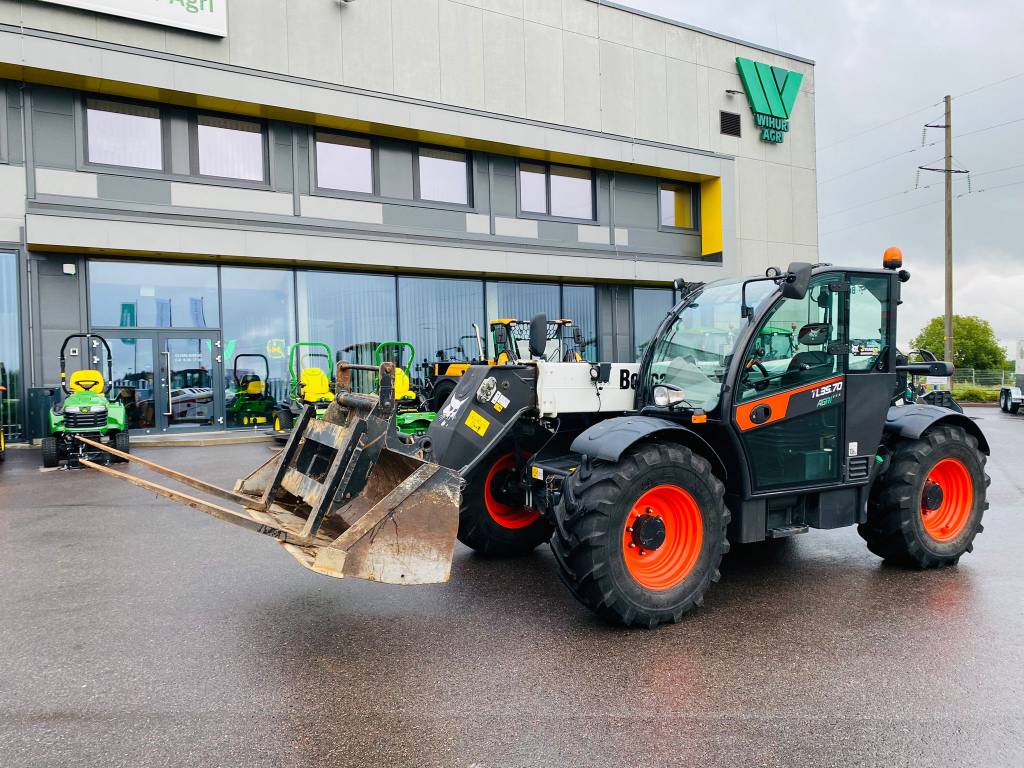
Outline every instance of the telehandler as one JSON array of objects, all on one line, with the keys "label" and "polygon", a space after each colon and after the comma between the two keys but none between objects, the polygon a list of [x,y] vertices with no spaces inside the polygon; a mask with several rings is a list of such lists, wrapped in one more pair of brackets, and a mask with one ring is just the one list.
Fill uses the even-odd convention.
[{"label": "telehandler", "polygon": [[[380,377],[385,384],[370,411],[379,419],[360,428],[363,410],[345,410],[350,397],[341,389],[323,422],[312,421],[309,408],[284,453],[241,483],[240,491],[274,499],[276,484],[261,481],[267,476],[291,477],[290,492],[275,496],[298,520],[257,510],[249,515],[294,550],[290,538],[324,524],[361,531],[373,526],[401,538],[402,552],[425,550],[434,559],[452,556],[448,534],[491,556],[522,553],[550,540],[560,576],[575,597],[598,614],[628,626],[650,627],[677,620],[702,602],[730,545],[855,525],[871,551],[888,561],[918,568],[952,565],[972,549],[986,505],[988,443],[975,422],[954,410],[904,402],[906,374],[951,376],[952,365],[939,361],[905,363],[895,348],[897,310],[907,274],[897,248],[888,250],[881,270],[792,263],[785,272],[772,268],[763,276],[680,286],[683,298],[665,317],[639,364],[545,362],[547,318],[535,317],[529,343],[531,359],[514,364],[469,367],[423,438],[402,438],[393,425],[393,378]],[[434,472],[444,492],[410,494],[407,480],[382,469],[365,475],[371,497],[346,471],[324,514],[312,513],[292,496],[306,485],[294,473],[317,474],[321,482],[334,484],[336,461],[298,461],[323,429],[337,423],[376,437],[338,442],[335,457],[381,454],[380,428],[387,436],[386,455],[415,455],[418,473]],[[420,502],[422,527],[394,525],[378,510],[392,488],[405,504]],[[766,344],[764,329],[796,325],[793,344]],[[306,566],[337,576],[331,557],[314,552]],[[393,562],[382,556],[380,568],[394,574]]]}]

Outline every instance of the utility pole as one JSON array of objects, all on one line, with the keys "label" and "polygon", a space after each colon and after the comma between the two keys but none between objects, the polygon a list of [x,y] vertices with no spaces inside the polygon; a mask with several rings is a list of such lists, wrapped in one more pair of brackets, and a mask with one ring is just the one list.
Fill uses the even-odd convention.
[{"label": "utility pole", "polygon": [[[952,233],[953,219],[953,196],[952,192],[953,174],[952,146],[951,97],[947,94],[944,99],[945,111],[945,161],[944,165],[945,189],[945,306],[944,329],[944,360],[953,362],[953,237]],[[952,378],[948,386],[952,391]]]}]

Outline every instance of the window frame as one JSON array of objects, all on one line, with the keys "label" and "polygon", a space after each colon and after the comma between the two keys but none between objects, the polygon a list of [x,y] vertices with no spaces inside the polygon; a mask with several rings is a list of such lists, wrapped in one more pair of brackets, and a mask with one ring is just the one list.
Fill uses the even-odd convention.
[{"label": "window frame", "polygon": [[[347,131],[319,128],[310,125],[308,132],[309,186],[310,194],[314,196],[373,201],[380,201],[380,179],[379,144],[376,137]],[[371,155],[371,193],[358,191],[334,189],[320,186],[317,159],[317,134],[326,134],[340,136],[369,142]]]},{"label": "window frame", "polygon": [[[412,165],[413,177],[413,202],[420,203],[433,207],[442,207],[447,209],[469,211],[475,210],[475,192],[473,182],[475,163],[474,153],[470,150],[429,144],[412,145],[413,151]],[[422,198],[420,174],[420,159],[422,150],[433,150],[460,153],[465,157],[467,203],[460,203]]]},{"label": "window frame", "polygon": [[[553,163],[546,161],[538,161],[520,158],[516,162],[515,185],[517,218],[559,222],[575,224],[589,223],[593,224],[597,223],[597,181],[595,169],[561,163]],[[591,217],[585,218],[560,216],[551,214],[551,170],[552,166],[578,169],[587,171],[590,175],[590,187]],[[521,187],[521,167],[523,163],[545,167],[545,183],[546,213],[526,211],[522,208]]]},{"label": "window frame", "polygon": [[[700,204],[699,185],[692,182],[664,179],[657,179],[657,215],[658,231],[671,233],[696,234],[700,232],[700,215],[701,211]],[[662,223],[662,189],[664,185],[686,186],[691,189],[692,215],[694,226],[690,228],[666,225]]]},{"label": "window frame", "polygon": [[[125,172],[129,174],[159,178],[168,178],[176,175],[170,170],[172,163],[170,133],[170,124],[166,105],[140,100],[82,91],[76,101],[76,105],[80,111],[80,119],[76,120],[76,124],[81,127],[82,135],[81,149],[82,153],[81,162],[82,168],[99,172],[114,170]],[[161,168],[157,169],[126,165],[104,163],[92,160],[89,155],[88,103],[90,99],[157,109],[161,128]]]},{"label": "window frame", "polygon": [[9,164],[10,160],[10,154],[8,130],[8,106],[7,83],[0,83],[0,164]]},{"label": "window frame", "polygon": [[[270,125],[265,119],[220,112],[201,110],[189,110],[188,115],[189,143],[189,163],[190,177],[207,181],[226,183],[251,188],[269,188],[271,175]],[[204,174],[200,172],[199,143],[199,118],[204,117],[219,117],[259,125],[262,143],[262,155],[263,179],[259,180]]]}]

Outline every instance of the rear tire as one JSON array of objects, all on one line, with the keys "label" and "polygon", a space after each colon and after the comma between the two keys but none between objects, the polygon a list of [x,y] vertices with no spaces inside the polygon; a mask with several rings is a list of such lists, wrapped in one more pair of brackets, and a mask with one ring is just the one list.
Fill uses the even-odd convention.
[{"label": "rear tire", "polygon": [[987,507],[986,492],[989,480],[984,467],[987,458],[979,449],[977,440],[960,427],[945,425],[932,429],[919,439],[904,441],[896,446],[886,473],[875,481],[869,501],[867,522],[857,527],[871,552],[891,563],[922,569],[955,564],[964,553],[973,551],[973,539],[983,531],[982,518]]},{"label": "rear tire", "polygon": [[515,486],[515,455],[507,446],[495,450],[474,470],[463,493],[459,519],[458,538],[463,544],[484,555],[492,557],[511,557],[526,554],[551,538],[552,527],[537,511],[524,505]]},{"label": "rear tire", "polygon": [[54,468],[59,466],[60,462],[60,454],[58,442],[56,438],[52,436],[47,436],[42,439],[41,447],[42,459],[44,468]]},{"label": "rear tire", "polygon": [[449,379],[445,379],[436,384],[436,385],[431,393],[429,401],[429,407],[432,412],[440,412],[440,411],[456,387],[456,382]]},{"label": "rear tire", "polygon": [[1005,413],[1008,412],[1008,393],[1005,391],[1000,391],[999,402],[1000,410]]},{"label": "rear tire", "polygon": [[1012,414],[1017,414],[1021,407],[1019,403],[1015,403],[1010,399],[1010,395],[1008,393],[1007,398],[1008,412]]},{"label": "rear tire", "polygon": [[[700,606],[709,587],[720,578],[718,567],[729,547],[726,530],[730,517],[724,503],[724,488],[706,459],[681,445],[648,443],[633,448],[616,463],[596,462],[589,473],[577,474],[570,479],[552,545],[562,580],[578,600],[600,616],[627,626],[653,627],[678,620],[694,607]],[[637,521],[646,520],[641,529]]]},{"label": "rear tire", "polygon": [[[119,432],[114,435],[113,442],[113,447],[117,450],[127,454],[131,453],[130,444],[130,438],[128,432]],[[127,462],[127,459],[117,458],[114,461],[121,462]]]}]

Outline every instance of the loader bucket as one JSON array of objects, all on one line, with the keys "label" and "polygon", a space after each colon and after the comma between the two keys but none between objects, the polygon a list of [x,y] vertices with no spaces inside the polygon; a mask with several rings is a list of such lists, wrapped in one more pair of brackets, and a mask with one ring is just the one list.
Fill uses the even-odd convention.
[{"label": "loader bucket", "polygon": [[[398,584],[428,584],[448,580],[458,525],[461,478],[457,472],[428,461],[429,447],[401,435],[395,427],[394,364],[385,363],[376,369],[381,386],[377,395],[357,394],[340,389],[322,419],[314,419],[314,408],[307,406],[282,450],[228,491],[96,443],[101,449],[243,507],[238,512],[87,461],[82,464],[126,480],[217,517],[275,538],[299,563],[315,572],[338,578],[351,577]],[[339,386],[348,378],[339,371]]]}]

